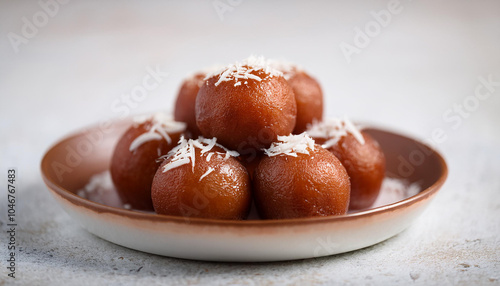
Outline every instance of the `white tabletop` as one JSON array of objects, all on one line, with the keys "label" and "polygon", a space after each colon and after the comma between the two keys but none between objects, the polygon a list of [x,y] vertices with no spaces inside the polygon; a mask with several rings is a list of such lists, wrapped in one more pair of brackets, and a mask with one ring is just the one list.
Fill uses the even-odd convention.
[{"label": "white tabletop", "polygon": [[[500,1],[356,1],[337,3],[322,1],[275,1],[213,0],[191,2],[143,1],[68,1],[44,0],[40,3],[53,3],[44,8],[37,2],[1,1],[0,6],[0,115],[2,183],[6,185],[7,169],[17,168],[18,182],[16,207],[18,256],[15,280],[7,276],[7,196],[5,186],[0,193],[0,276],[0,286],[14,282],[26,285],[82,285],[239,284],[290,285],[319,284],[379,284],[388,285],[414,283],[424,285],[469,284],[500,285],[500,27]],[[432,139],[437,131],[446,136],[434,145],[446,156],[450,171],[448,181],[427,210],[410,228],[393,238],[367,249],[330,257],[280,263],[244,264],[198,262],[156,256],[120,247],[91,235],[74,222],[56,203],[42,182],[39,169],[41,157],[50,145],[69,132],[106,119],[164,109],[171,110],[181,80],[195,71],[219,63],[224,64],[245,58],[251,54],[283,59],[299,64],[320,81],[325,94],[327,115],[338,115],[387,127],[423,139]],[[128,95],[153,68],[169,74],[160,77],[158,86],[125,108],[123,94]]]}]

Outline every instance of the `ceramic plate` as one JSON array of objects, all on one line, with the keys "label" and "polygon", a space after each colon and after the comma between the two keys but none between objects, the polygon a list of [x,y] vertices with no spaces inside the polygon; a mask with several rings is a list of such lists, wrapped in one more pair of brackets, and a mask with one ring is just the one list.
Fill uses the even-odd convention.
[{"label": "ceramic plate", "polygon": [[379,142],[386,156],[387,171],[383,189],[375,206],[369,209],[340,216],[297,219],[232,221],[175,217],[130,210],[121,205],[112,185],[95,182],[95,178],[106,177],[114,146],[121,135],[131,124],[131,118],[87,128],[58,142],[45,155],[41,164],[43,178],[51,192],[67,213],[90,232],[106,240],[132,249],[166,256],[190,259],[216,261],[254,262],[292,260],[332,255],[368,247],[385,240],[403,231],[421,214],[447,178],[447,166],[441,155],[427,146],[413,139],[392,132],[371,128],[364,129]]}]

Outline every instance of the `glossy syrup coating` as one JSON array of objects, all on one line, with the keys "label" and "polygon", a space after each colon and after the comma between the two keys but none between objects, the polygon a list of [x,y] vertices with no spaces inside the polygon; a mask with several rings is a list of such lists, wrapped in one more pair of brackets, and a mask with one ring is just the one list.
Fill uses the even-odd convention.
[{"label": "glossy syrup coating", "polygon": [[179,90],[175,104],[174,116],[174,120],[187,123],[187,129],[190,133],[192,138],[196,138],[201,135],[201,134],[196,123],[195,108],[195,104],[197,95],[206,75],[205,73],[196,73],[196,74],[184,80]]},{"label": "glossy syrup coating", "polygon": [[369,208],[375,201],[379,194],[381,186],[385,176],[385,156],[377,141],[363,131],[360,131],[366,143],[361,144],[353,135],[349,134],[343,137],[334,145],[328,149],[340,160],[347,171],[349,175],[351,183],[351,196],[349,210],[359,210]]},{"label": "glossy syrup coating", "polygon": [[[214,151],[225,152],[220,148],[215,146],[212,150],[202,155],[200,149],[196,149],[194,171],[191,163],[182,165],[164,172],[163,167],[173,159],[167,159],[158,170],[153,180],[151,195],[155,211],[159,214],[188,217],[236,220],[245,219],[248,214],[251,203],[251,186],[248,174],[245,168],[233,157],[225,159],[218,156]],[[206,161],[210,153],[212,153],[210,161]],[[210,168],[214,170],[209,172]]]},{"label": "glossy syrup coating", "polygon": [[219,82],[220,74],[208,78],[200,89],[196,101],[196,122],[204,137],[216,137],[220,143],[229,148],[238,151],[248,147],[257,150],[268,147],[280,135],[287,135],[291,133],[295,126],[297,111],[295,98],[289,83],[280,75],[270,76],[263,70],[254,70],[249,73],[262,80],[248,79],[241,79],[237,82],[233,80]]},{"label": "glossy syrup coating", "polygon": [[323,117],[323,95],[320,84],[315,79],[305,72],[301,70],[290,73],[288,81],[294,92],[297,105],[297,119],[295,128],[293,132],[295,134],[299,134],[307,130],[307,125],[312,123],[315,121],[321,121]]},{"label": "glossy syrup coating", "polygon": [[134,150],[130,152],[130,147],[133,141],[138,137],[149,131],[153,125],[150,120],[140,124],[135,124],[128,129],[119,140],[115,148],[111,162],[110,170],[113,182],[118,193],[121,199],[124,204],[129,204],[132,208],[142,210],[153,210],[151,195],[151,187],[153,178],[160,164],[157,160],[160,156],[167,154],[176,144],[180,137],[181,133],[169,134],[172,141],[171,145],[165,140],[151,140],[139,146]]},{"label": "glossy syrup coating", "polygon": [[260,215],[265,219],[277,219],[298,218],[319,216],[342,215],[347,213],[350,194],[350,185],[349,178],[345,169],[337,158],[330,152],[316,144],[315,151],[310,151],[310,155],[297,153],[297,157],[282,155],[270,157],[264,157],[255,171],[255,176],[253,181],[255,202]]}]

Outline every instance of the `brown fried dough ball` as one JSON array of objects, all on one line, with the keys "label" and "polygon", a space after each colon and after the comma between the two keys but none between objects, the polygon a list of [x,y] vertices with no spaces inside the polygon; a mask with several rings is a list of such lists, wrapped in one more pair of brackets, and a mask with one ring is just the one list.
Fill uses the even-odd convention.
[{"label": "brown fried dough ball", "polygon": [[151,117],[147,118],[141,118],[128,129],[119,140],[115,148],[111,162],[110,170],[113,182],[121,199],[124,204],[129,204],[132,208],[142,210],[153,210],[151,198],[151,184],[156,171],[160,164],[156,160],[161,156],[167,154],[176,144],[185,128],[185,124],[170,120],[162,114],[158,113]]},{"label": "brown fried dough ball", "polygon": [[293,132],[295,134],[299,134],[303,132],[307,129],[307,125],[312,123],[316,120],[320,121],[323,116],[323,96],[321,88],[318,82],[313,78],[303,71],[296,71],[288,80],[294,92],[297,105],[297,119],[295,128]]},{"label": "brown fried dough ball", "polygon": [[[320,136],[324,138],[314,137],[314,131],[310,132],[311,136],[335,155],[342,163],[349,175],[351,183],[351,196],[349,210],[359,210],[368,208],[374,203],[379,194],[381,186],[385,176],[385,156],[377,141],[364,132],[357,130],[351,122],[346,123],[352,127],[346,129],[345,122],[337,121],[337,123],[332,123],[329,128],[337,128],[336,132],[331,132],[332,136]],[[337,132],[343,130],[346,132]],[[317,125],[312,127],[314,129]]]},{"label": "brown fried dough ball", "polygon": [[305,71],[295,65],[288,63],[279,61],[271,60],[270,65],[282,72],[285,78],[291,86],[295,96],[297,107],[297,117],[296,124],[293,134],[299,134],[306,131],[308,125],[313,123],[315,121],[321,121],[323,117],[323,95],[321,87],[317,80],[312,77]]},{"label": "brown fried dough ball", "polygon": [[243,63],[237,63],[209,77],[201,87],[196,100],[196,122],[204,137],[217,137],[220,143],[229,148],[237,151],[247,147],[257,150],[267,147],[280,135],[288,135],[293,131],[297,115],[296,102],[293,92],[287,81],[283,78],[282,73],[268,66],[263,59],[249,58]]},{"label": "brown fried dough ball", "polygon": [[200,72],[184,80],[179,90],[175,104],[174,117],[175,120],[187,123],[187,129],[191,134],[191,138],[196,138],[201,135],[201,133],[198,128],[196,124],[195,107],[195,103],[198,92],[205,78],[206,74]]},{"label": "brown fried dough ball", "polygon": [[253,181],[255,201],[258,210],[262,218],[269,219],[278,219],[336,215],[346,214],[349,205],[350,187],[349,178],[345,169],[337,158],[330,152],[316,144],[304,134],[288,136],[284,138],[280,137],[281,143],[273,143],[272,147],[266,151],[267,156],[263,158],[255,171],[255,176]]},{"label": "brown fried dough ball", "polygon": [[229,151],[220,145],[215,145],[215,138],[210,140],[201,137],[196,140],[181,140],[179,145],[174,148],[157,172],[153,180],[151,195],[155,211],[160,214],[188,217],[192,217],[216,219],[244,219],[248,214],[251,203],[251,187],[249,177],[245,167],[238,162],[233,156],[238,156],[237,152]]}]

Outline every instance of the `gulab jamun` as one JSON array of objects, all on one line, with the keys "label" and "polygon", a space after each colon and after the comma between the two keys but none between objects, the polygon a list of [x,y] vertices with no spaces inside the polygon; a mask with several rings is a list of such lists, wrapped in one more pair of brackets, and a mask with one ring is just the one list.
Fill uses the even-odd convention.
[{"label": "gulab jamun", "polygon": [[181,138],[178,146],[171,150],[154,177],[152,186],[151,195],[155,211],[159,214],[178,216],[182,216],[186,218],[193,217],[215,219],[244,219],[248,214],[251,203],[251,183],[246,169],[235,157],[239,155],[237,152],[228,150],[216,143],[216,139],[207,139],[200,136],[197,140]]},{"label": "gulab jamun", "polygon": [[111,162],[110,170],[113,182],[118,193],[123,203],[131,206],[132,208],[142,210],[153,210],[151,195],[151,184],[156,171],[160,164],[157,160],[160,156],[167,154],[176,144],[186,127],[184,123],[174,121],[170,118],[162,113],[158,113],[152,116],[136,118],[133,125],[125,132],[119,140],[114,150]]},{"label": "gulab jamun", "polygon": [[265,155],[255,171],[253,182],[255,202],[260,215],[263,219],[282,219],[321,216],[342,215],[347,213],[350,195],[350,184],[347,172],[338,159],[330,152],[315,143],[313,139],[304,133],[299,135],[281,136],[270,148],[265,150]]},{"label": "gulab jamun", "polygon": [[385,176],[385,156],[377,141],[365,132],[361,131],[349,120],[331,119],[313,124],[307,132],[307,133],[335,155],[342,163],[350,177],[351,185],[351,196],[349,210],[359,210],[368,208],[374,203],[379,194],[381,186]]},{"label": "gulab jamun", "polygon": [[187,125],[187,129],[191,134],[191,138],[196,138],[201,134],[196,123],[195,108],[195,103],[198,92],[200,88],[203,83],[206,73],[199,72],[184,80],[180,88],[176,99],[174,113],[174,118],[176,121],[185,122]]},{"label": "gulab jamun", "polygon": [[300,68],[292,64],[286,63],[284,62],[272,61],[272,66],[283,72],[285,78],[291,86],[295,96],[297,107],[297,115],[296,124],[293,133],[295,134],[299,134],[306,131],[308,125],[312,124],[315,121],[321,121],[323,117],[323,95],[321,87],[317,80],[312,77],[306,72]]},{"label": "gulab jamun", "polygon": [[256,150],[269,147],[272,142],[276,140],[277,136],[290,134],[295,126],[297,112],[295,96],[290,86],[279,71],[270,67],[263,58],[251,57],[241,63],[237,63],[229,66],[224,70],[208,76],[198,93],[196,100],[196,122],[203,136],[209,138],[216,137],[221,144],[231,149],[239,151],[245,148],[252,148]]}]

